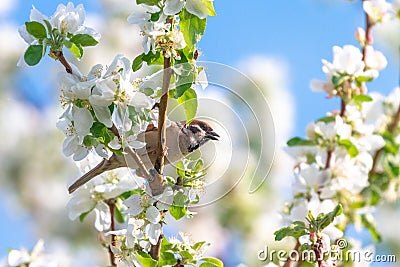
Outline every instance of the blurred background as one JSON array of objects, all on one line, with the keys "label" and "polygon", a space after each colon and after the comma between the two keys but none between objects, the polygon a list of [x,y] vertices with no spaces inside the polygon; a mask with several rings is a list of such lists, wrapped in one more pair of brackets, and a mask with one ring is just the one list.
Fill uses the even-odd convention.
[{"label": "blurred background", "polygon": [[[337,100],[326,99],[325,95],[311,92],[308,84],[312,78],[325,79],[321,69],[321,58],[332,60],[332,45],[357,44],[354,37],[356,27],[365,25],[361,1],[323,0],[296,0],[284,2],[278,0],[228,1],[214,1],[217,16],[209,18],[206,33],[199,45],[202,55],[200,60],[222,63],[236,68],[256,83],[260,90],[253,90],[249,84],[232,78],[231,83],[262,120],[264,114],[262,96],[266,96],[275,124],[275,139],[270,129],[261,129],[261,133],[266,132],[260,140],[260,128],[250,123],[244,125],[248,139],[238,130],[234,130],[243,111],[244,103],[218,87],[208,87],[201,95],[199,115],[211,117],[216,114],[230,135],[230,144],[221,143],[209,173],[217,172],[223,158],[229,154],[232,164],[241,163],[238,155],[247,154],[249,165],[244,173],[240,167],[223,169],[223,181],[239,181],[234,189],[226,196],[206,207],[196,209],[198,215],[192,221],[182,220],[165,228],[166,235],[174,235],[183,230],[191,232],[195,240],[205,240],[213,244],[206,253],[223,259],[227,267],[245,263],[249,266],[263,266],[257,259],[257,252],[267,245],[271,248],[291,248],[294,244],[273,241],[273,233],[282,223],[280,213],[284,201],[291,198],[292,162],[282,150],[290,136],[304,136],[306,124],[339,107]],[[74,163],[60,153],[64,135],[54,126],[61,111],[58,102],[57,72],[63,71],[62,65],[47,58],[34,68],[18,69],[16,63],[27,47],[16,31],[18,26],[29,20],[29,13],[32,5],[46,15],[51,16],[61,1],[1,0],[0,5],[0,235],[0,258],[7,256],[7,249],[24,247],[31,249],[39,238],[44,238],[47,251],[55,255],[61,266],[104,266],[106,255],[97,240],[92,217],[88,217],[84,223],[69,221],[65,207],[69,198],[66,188],[67,183],[79,175]],[[85,74],[95,63],[109,64],[117,53],[122,53],[132,59],[142,51],[139,30],[125,21],[134,6],[134,0],[87,0],[73,1],[76,5],[83,2],[87,12],[87,26],[93,27],[103,35],[99,46],[85,50],[83,61],[78,64],[68,55],[70,60],[79,65]],[[399,83],[399,25],[387,25],[386,30],[375,31],[374,36],[377,46],[388,58],[388,67],[382,71],[378,79],[369,85],[369,90],[387,94]],[[380,207],[375,216],[384,241],[375,248],[382,254],[396,254],[400,260],[400,235],[396,234],[400,217],[399,202]],[[253,169],[261,152],[255,140],[262,141],[265,152],[261,157],[264,174],[268,172],[268,163],[275,143],[276,150],[275,160],[268,178],[254,194],[247,193]],[[364,247],[372,242],[367,233],[352,231],[351,236],[362,239]],[[216,99],[230,109],[224,111],[214,104]],[[373,266],[398,266],[380,263]],[[261,123],[261,127],[271,127],[269,123]],[[226,153],[224,145],[230,148],[230,154]]]}]

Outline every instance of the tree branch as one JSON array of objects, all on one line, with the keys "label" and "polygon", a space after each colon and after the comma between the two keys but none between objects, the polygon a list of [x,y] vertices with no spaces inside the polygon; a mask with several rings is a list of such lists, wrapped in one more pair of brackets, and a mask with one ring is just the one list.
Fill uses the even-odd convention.
[{"label": "tree branch", "polygon": [[[115,216],[114,212],[115,206],[115,201],[114,199],[110,199],[109,201],[108,199],[106,203],[109,207],[110,212],[111,216],[111,224],[110,229],[111,231],[115,231]],[[114,254],[112,251],[111,246],[116,246],[116,235],[112,234],[111,237],[111,243],[108,247],[108,251],[110,259],[110,262],[111,266],[117,266],[116,261],[116,259]]]},{"label": "tree branch", "polygon": [[57,59],[58,60],[59,60],[63,66],[64,66],[67,73],[72,74],[72,68],[65,58],[62,51],[53,51],[51,52]]},{"label": "tree branch", "polygon": [[150,256],[155,260],[158,261],[160,255],[161,245],[163,237],[163,234],[160,234],[158,241],[156,245],[152,245],[149,252]]}]

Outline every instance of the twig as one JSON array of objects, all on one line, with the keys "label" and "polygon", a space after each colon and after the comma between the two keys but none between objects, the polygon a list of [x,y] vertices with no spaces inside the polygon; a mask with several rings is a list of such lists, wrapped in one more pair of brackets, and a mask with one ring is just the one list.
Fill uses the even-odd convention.
[{"label": "twig", "polygon": [[[372,27],[373,25],[369,16],[367,12],[365,12],[366,25],[365,34],[365,43],[363,46],[362,55],[363,53],[363,59],[364,63],[366,59],[366,48],[367,46],[372,44],[372,33],[371,35]],[[364,3],[365,0],[363,0]]]},{"label": "twig", "polygon": [[[111,224],[110,229],[111,231],[115,231],[115,216],[114,212],[115,208],[115,200],[113,199],[108,199],[106,203],[109,207],[110,212],[111,216]],[[112,251],[111,246],[116,246],[116,235],[112,234],[111,237],[111,243],[108,247],[108,250],[110,258],[110,262],[111,266],[117,266],[116,261],[116,259],[114,254]]]},{"label": "twig", "polygon": [[[166,115],[168,100],[168,93],[172,72],[171,68],[171,63],[170,58],[164,58],[163,80],[162,87],[162,95],[160,101],[159,107],[158,128],[158,142],[156,150],[157,157],[154,166],[154,168],[158,174],[153,181],[149,184],[153,194],[154,195],[162,193],[164,190],[165,184],[163,178],[163,174],[164,160],[166,148],[166,129],[165,125],[166,121]],[[158,260],[160,255],[160,251],[162,239],[161,235],[156,245],[152,245],[150,251],[150,255],[154,260]]]},{"label": "twig", "polygon": [[70,74],[72,74],[72,68],[65,58],[62,51],[52,51],[52,53],[61,63],[65,68],[66,72]]},{"label": "twig", "polygon": [[156,245],[152,245],[150,249],[149,253],[154,260],[158,261],[160,255],[161,245],[163,237],[163,234],[160,234],[158,241]]},{"label": "twig", "polygon": [[171,62],[169,58],[164,58],[163,84],[162,85],[162,95],[160,99],[159,107],[158,128],[158,141],[156,153],[157,157],[156,161],[154,166],[158,173],[162,175],[164,163],[164,159],[166,147],[166,129],[165,125],[166,121],[166,115],[168,100],[168,92],[172,73],[171,66]]}]

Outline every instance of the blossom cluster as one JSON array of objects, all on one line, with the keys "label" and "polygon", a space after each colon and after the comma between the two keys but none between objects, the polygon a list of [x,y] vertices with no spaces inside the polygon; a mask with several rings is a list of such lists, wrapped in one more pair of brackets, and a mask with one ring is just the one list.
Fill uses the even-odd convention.
[{"label": "blossom cluster", "polygon": [[[194,214],[188,210],[188,205],[197,203],[204,184],[202,183],[198,174],[192,174],[199,178],[195,180],[182,178],[181,186],[176,186],[172,180],[161,195],[153,196],[146,180],[138,177],[133,178],[131,173],[125,169],[119,169],[101,174],[75,191],[67,205],[70,219],[74,220],[78,218],[82,220],[91,212],[95,212],[95,221],[94,225],[97,231],[104,232],[105,236],[116,235],[118,242],[111,247],[115,254],[119,255],[121,261],[130,262],[138,261],[133,252],[142,251],[149,252],[151,245],[156,245],[162,232],[161,225],[165,223],[166,212],[170,211],[171,215],[177,219],[185,216],[190,217]],[[84,171],[97,162],[99,157],[92,155],[79,163]],[[183,168],[178,172],[190,172],[189,165],[197,166],[186,161],[177,163]],[[118,229],[111,229],[111,223],[114,217],[118,217]]]},{"label": "blossom cluster", "polygon": [[[368,0],[363,2],[363,8],[367,15],[368,21],[367,30],[357,29],[356,38],[362,49],[349,45],[333,47],[333,61],[322,60],[326,81],[312,80],[310,86],[313,91],[326,92],[329,97],[339,97],[341,102],[340,110],[328,112],[325,116],[309,124],[306,129],[306,138],[295,137],[288,141],[287,152],[295,159],[293,191],[293,199],[285,209],[286,218],[292,222],[290,226],[277,231],[275,238],[279,240],[286,236],[297,237],[302,249],[311,248],[317,253],[323,254],[331,250],[330,244],[343,236],[348,225],[352,223],[359,229],[363,225],[378,241],[380,237],[375,228],[372,213],[375,206],[383,200],[393,200],[398,198],[397,190],[399,183],[396,168],[400,162],[398,149],[399,133],[397,122],[400,115],[399,88],[395,89],[388,97],[375,93],[368,93],[366,83],[379,77],[379,72],[386,67],[387,61],[384,55],[373,48],[370,32],[372,27],[389,19],[398,18],[399,0],[389,4],[384,0]],[[325,214],[339,206],[343,207],[343,212],[337,212],[330,216]],[[336,262],[326,258],[322,266],[337,266]]]},{"label": "blossom cluster", "polygon": [[44,267],[58,267],[57,263],[48,255],[44,253],[44,240],[39,240],[30,252],[24,248],[19,249],[21,250],[14,249],[10,250],[8,254],[7,258],[2,259],[0,262],[0,267],[16,267],[21,266]]},{"label": "blossom cluster", "polygon": [[[161,1],[155,5],[153,1],[143,1],[138,7],[128,18],[128,23],[137,25],[140,27],[143,38],[143,43],[144,53],[147,54],[151,52],[155,55],[159,50],[164,57],[168,58],[172,57],[177,60],[181,60],[181,55],[179,51],[187,47],[183,31],[181,30],[182,26],[181,22],[185,19],[185,15],[181,15],[188,12],[191,16],[195,16],[204,21],[209,15],[216,15],[213,10],[212,1],[194,0],[187,1],[179,0],[166,0],[165,2]],[[196,36],[196,43],[202,36]]]},{"label": "blossom cluster", "polygon": [[50,46],[50,56],[57,58],[54,52],[60,52],[65,45],[77,58],[81,58],[83,54],[83,47],[96,45],[100,38],[100,34],[93,29],[84,25],[85,17],[85,11],[82,4],[76,7],[70,1],[67,5],[59,4],[56,11],[52,16],[48,17],[44,15],[33,6],[30,15],[30,22],[26,22],[24,25],[20,26],[18,30],[21,36],[29,46],[25,53],[20,59],[17,65],[22,66],[30,65],[31,66],[38,64],[44,55],[48,46]]},{"label": "blossom cluster", "polygon": [[[61,105],[66,108],[56,126],[63,131],[66,136],[63,146],[63,151],[66,156],[71,156],[78,161],[86,157],[93,148],[101,157],[108,158],[112,152],[118,151],[128,145],[136,149],[142,147],[146,144],[136,140],[137,135],[145,130],[148,124],[155,118],[155,114],[150,112],[155,100],[140,91],[140,82],[134,80],[130,60],[118,54],[108,68],[101,65],[96,65],[92,68],[87,76],[82,75],[75,66],[72,74],[61,73],[58,80],[61,93]],[[122,138],[117,137],[110,129],[113,125],[124,134]]]}]

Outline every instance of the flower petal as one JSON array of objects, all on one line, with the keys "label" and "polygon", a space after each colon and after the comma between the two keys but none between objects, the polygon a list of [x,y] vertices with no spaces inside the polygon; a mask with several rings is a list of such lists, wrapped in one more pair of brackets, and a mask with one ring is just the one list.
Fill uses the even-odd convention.
[{"label": "flower petal", "polygon": [[150,206],[146,211],[146,217],[149,221],[150,223],[155,224],[159,223],[160,219],[161,219],[160,212],[156,207],[152,206]]}]

